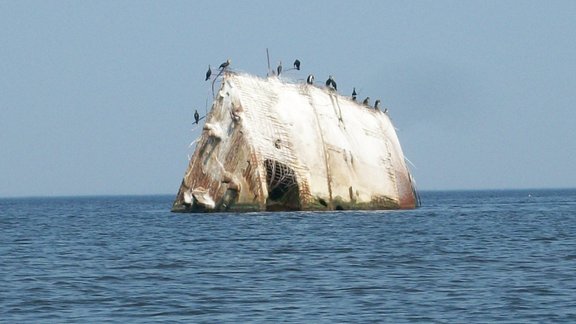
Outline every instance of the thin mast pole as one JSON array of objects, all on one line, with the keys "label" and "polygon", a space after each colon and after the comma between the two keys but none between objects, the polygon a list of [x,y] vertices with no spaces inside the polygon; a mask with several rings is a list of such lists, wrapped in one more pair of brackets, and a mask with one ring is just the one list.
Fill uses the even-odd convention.
[{"label": "thin mast pole", "polygon": [[268,48],[266,48],[267,59],[267,63],[268,67],[267,76],[271,75],[270,74],[271,69],[270,66],[270,61]]}]

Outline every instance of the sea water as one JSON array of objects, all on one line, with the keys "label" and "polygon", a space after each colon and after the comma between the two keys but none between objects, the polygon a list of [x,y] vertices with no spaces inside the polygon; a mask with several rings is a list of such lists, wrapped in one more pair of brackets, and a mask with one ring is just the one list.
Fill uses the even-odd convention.
[{"label": "sea water", "polygon": [[139,323],[162,322],[203,323],[287,322],[314,323],[432,322],[451,323],[489,322],[542,323],[576,322],[576,190],[522,190],[518,191],[475,191],[421,192],[422,208],[405,211],[361,211],[261,213],[235,214],[177,214],[169,212],[174,196],[47,198],[0,199],[0,323]]}]

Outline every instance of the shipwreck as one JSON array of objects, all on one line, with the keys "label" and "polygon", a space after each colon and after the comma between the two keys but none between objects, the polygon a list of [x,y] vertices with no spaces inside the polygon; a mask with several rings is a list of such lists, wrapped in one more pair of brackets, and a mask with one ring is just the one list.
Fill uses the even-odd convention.
[{"label": "shipwreck", "polygon": [[220,81],[220,88],[216,93],[172,208],[172,212],[223,212],[355,210],[410,209],[419,206],[418,194],[406,163],[393,123],[386,112],[359,103],[351,98],[340,95],[332,89],[304,83],[286,82],[275,76],[263,78],[225,70]]}]

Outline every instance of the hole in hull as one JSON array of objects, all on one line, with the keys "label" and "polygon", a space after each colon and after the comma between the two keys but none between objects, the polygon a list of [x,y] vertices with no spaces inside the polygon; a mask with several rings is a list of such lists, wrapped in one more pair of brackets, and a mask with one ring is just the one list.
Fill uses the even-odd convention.
[{"label": "hole in hull", "polygon": [[282,163],[274,160],[266,159],[264,163],[266,170],[266,176],[268,191],[268,197],[266,206],[266,210],[273,211],[285,211],[300,210],[301,208],[299,189],[298,183],[293,169]]}]

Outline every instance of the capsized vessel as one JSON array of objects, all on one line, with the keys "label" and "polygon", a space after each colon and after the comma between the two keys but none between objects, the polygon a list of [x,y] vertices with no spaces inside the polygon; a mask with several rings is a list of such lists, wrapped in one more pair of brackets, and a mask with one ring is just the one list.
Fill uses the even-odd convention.
[{"label": "capsized vessel", "polygon": [[225,71],[195,149],[172,207],[173,212],[221,212],[323,210],[357,210],[408,209],[417,207],[419,202],[413,179],[408,168],[393,124],[387,113],[361,104],[330,89],[304,83],[286,82],[274,76],[262,78],[247,74]]}]

